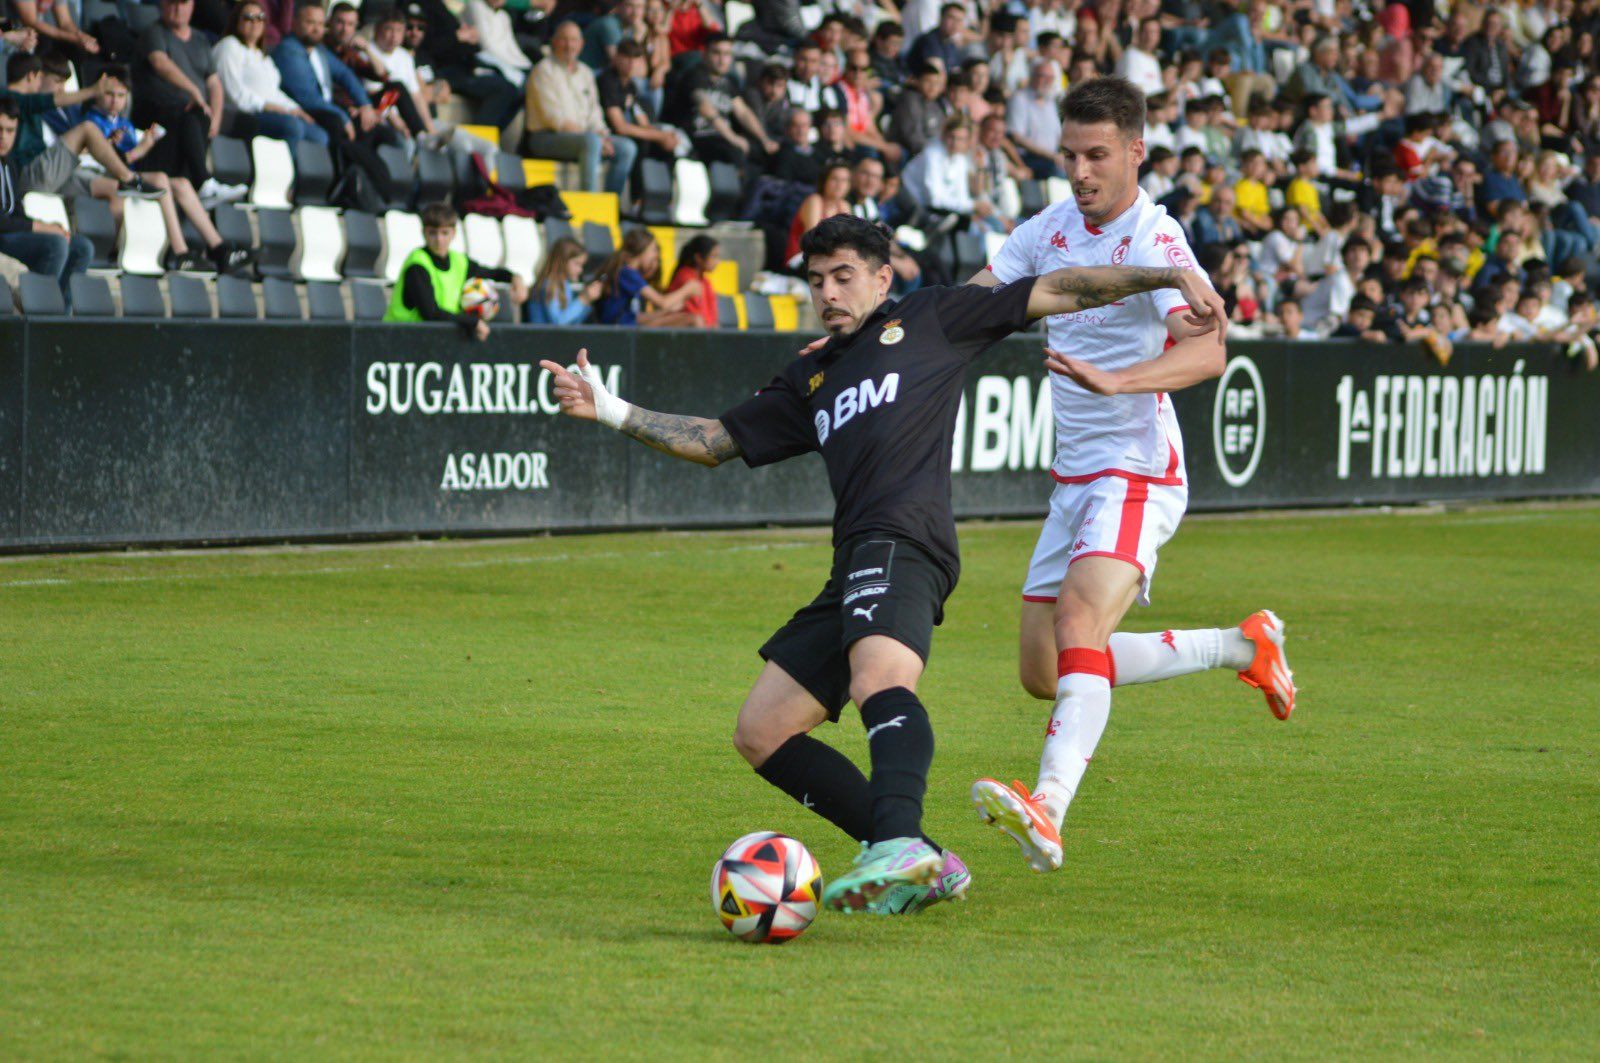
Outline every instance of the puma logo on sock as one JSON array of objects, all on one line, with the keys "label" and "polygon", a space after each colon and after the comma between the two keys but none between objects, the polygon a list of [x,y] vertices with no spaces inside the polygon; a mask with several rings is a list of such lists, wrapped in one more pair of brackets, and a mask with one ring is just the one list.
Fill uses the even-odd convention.
[{"label": "puma logo on sock", "polygon": [[883,723],[874,726],[868,729],[866,737],[869,742],[877,732],[887,728],[899,727],[907,717],[901,715]]}]

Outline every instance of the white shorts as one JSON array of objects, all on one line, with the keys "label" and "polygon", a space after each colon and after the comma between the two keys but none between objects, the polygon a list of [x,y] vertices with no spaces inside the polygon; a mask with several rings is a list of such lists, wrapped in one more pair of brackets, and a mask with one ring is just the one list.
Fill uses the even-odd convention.
[{"label": "white shorts", "polygon": [[1187,506],[1187,487],[1134,481],[1116,476],[1107,476],[1084,483],[1057,483],[1051,498],[1050,509],[1031,560],[1023,590],[1024,601],[1055,602],[1069,566],[1080,558],[1102,556],[1122,559],[1138,567],[1142,575],[1139,602],[1147,606],[1159,548],[1174,535]]}]

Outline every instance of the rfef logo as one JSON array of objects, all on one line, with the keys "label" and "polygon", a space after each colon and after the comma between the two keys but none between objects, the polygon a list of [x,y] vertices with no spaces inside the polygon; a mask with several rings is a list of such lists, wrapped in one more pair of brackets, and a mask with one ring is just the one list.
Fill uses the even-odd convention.
[{"label": "rfef logo", "polygon": [[1218,383],[1213,413],[1213,437],[1215,457],[1222,477],[1232,487],[1241,487],[1251,480],[1262,457],[1266,428],[1266,395],[1258,369],[1249,357],[1239,356],[1229,361]]}]

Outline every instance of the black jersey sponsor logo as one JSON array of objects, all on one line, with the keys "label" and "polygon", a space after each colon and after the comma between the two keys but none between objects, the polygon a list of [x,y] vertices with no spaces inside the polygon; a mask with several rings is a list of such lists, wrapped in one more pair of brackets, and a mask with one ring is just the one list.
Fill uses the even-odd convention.
[{"label": "black jersey sponsor logo", "polygon": [[832,432],[838,429],[858,415],[882,405],[892,404],[897,399],[900,377],[899,373],[890,373],[880,382],[869,379],[858,385],[845,388],[833,400],[831,417],[828,409],[818,410],[814,417],[819,446],[824,445]]}]

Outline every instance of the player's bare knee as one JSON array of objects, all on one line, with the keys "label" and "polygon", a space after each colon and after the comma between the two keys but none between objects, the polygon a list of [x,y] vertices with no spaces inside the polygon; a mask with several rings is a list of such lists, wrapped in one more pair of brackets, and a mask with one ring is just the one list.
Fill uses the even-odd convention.
[{"label": "player's bare knee", "polygon": [[1026,662],[1019,670],[1020,682],[1026,692],[1035,698],[1043,700],[1054,700],[1056,695],[1057,679],[1054,668],[1043,669]]},{"label": "player's bare knee", "polygon": [[736,724],[732,742],[741,756],[754,768],[759,768],[789,736],[778,737],[777,732],[769,726],[765,726],[742,715]]}]

